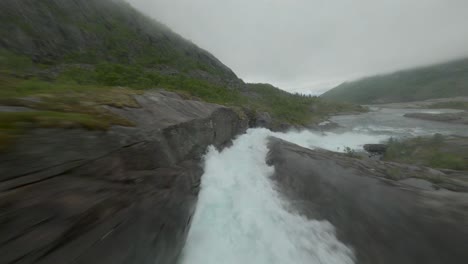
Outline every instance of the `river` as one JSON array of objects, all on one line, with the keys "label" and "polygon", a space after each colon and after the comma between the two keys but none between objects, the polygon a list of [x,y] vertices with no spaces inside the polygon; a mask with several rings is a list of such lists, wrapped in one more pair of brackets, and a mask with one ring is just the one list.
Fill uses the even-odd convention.
[{"label": "river", "polygon": [[[308,148],[322,148],[334,151],[343,151],[345,147],[362,150],[362,144],[377,143],[392,137],[402,137],[424,135],[437,133],[468,135],[466,126],[441,123],[404,118],[403,114],[414,111],[406,109],[375,109],[371,112],[357,116],[338,116],[331,119],[343,127],[336,132],[295,131],[287,133],[275,133],[265,129],[252,129],[235,140],[232,146],[220,152],[211,147],[205,157],[205,171],[202,180],[198,203],[186,244],[180,260],[180,264],[282,264],[291,263],[298,264],[305,263],[347,264],[354,263],[354,252],[336,238],[334,227],[327,221],[310,220],[289,210],[289,202],[276,191],[275,184],[270,179],[274,169],[266,164],[265,160],[268,152],[266,144],[268,136],[274,136]],[[442,113],[451,110],[435,110]]]}]

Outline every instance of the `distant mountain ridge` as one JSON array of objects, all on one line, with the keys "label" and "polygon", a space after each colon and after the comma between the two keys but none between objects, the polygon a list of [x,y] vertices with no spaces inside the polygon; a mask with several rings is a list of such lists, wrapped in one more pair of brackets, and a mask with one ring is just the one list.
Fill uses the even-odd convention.
[{"label": "distant mountain ridge", "polygon": [[174,74],[181,73],[191,76],[207,79],[215,79],[224,83],[241,83],[234,72],[209,53],[178,35],[162,24],[143,15],[128,4],[120,0],[3,0],[0,3],[0,20],[3,24],[0,28],[0,48],[16,54],[29,56],[35,63],[46,65],[53,65],[70,63],[95,64],[104,62],[128,65],[137,65],[166,74]]},{"label": "distant mountain ridge", "polygon": [[329,100],[340,101],[363,104],[386,103],[416,101],[439,98],[445,98],[461,96],[468,96],[468,58],[455,61],[429,66],[387,74],[364,78],[356,81],[348,82],[342,84],[324,93],[321,97]]}]

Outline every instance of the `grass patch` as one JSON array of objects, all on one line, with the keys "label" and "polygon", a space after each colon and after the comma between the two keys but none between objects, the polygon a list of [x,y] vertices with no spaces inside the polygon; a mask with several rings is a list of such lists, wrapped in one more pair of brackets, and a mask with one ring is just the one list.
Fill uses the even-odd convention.
[{"label": "grass patch", "polygon": [[49,111],[29,111],[27,112],[0,112],[0,130],[13,130],[25,128],[32,126],[46,128],[54,127],[71,128],[75,126],[78,126],[82,128],[93,130],[106,130],[111,124],[89,114],[69,113],[65,113]]},{"label": "grass patch", "polygon": [[34,128],[81,128],[91,130],[105,130],[109,128],[113,121],[87,114],[71,113],[67,113],[48,111],[31,111],[29,112],[0,112],[0,150],[6,149],[16,138],[27,130]]},{"label": "grass patch", "polygon": [[277,121],[301,125],[305,125],[320,121],[329,115],[340,112],[349,112],[353,111],[360,112],[366,111],[366,109],[360,106],[346,103],[331,103],[314,96],[307,95],[293,94],[286,92],[268,84],[248,84],[248,88],[246,92],[249,94],[247,104],[255,109],[262,111],[269,112]]},{"label": "grass patch", "polygon": [[33,110],[26,112],[0,112],[0,146],[5,146],[29,129],[38,128],[81,128],[93,130],[106,130],[112,125],[133,126],[134,124],[122,117],[117,115],[102,107],[106,105],[117,107],[140,107],[132,96],[140,91],[123,88],[118,88],[94,85],[80,85],[75,83],[55,82],[49,82],[36,79],[21,79],[6,75],[0,75],[0,105],[29,107]]},{"label": "grass patch", "polygon": [[139,107],[132,95],[142,93],[134,89],[96,85],[83,85],[75,83],[65,82],[50,82],[37,79],[31,79],[27,80],[15,78],[10,76],[0,75],[0,81],[1,85],[0,94],[0,103],[7,105],[16,105],[29,107],[42,110],[52,110],[68,112],[73,112],[92,111],[94,106],[107,105],[118,107]]},{"label": "grass patch", "polygon": [[28,57],[23,55],[19,55],[8,51],[4,49],[0,49],[0,71],[3,72],[19,72],[17,71],[23,72],[28,70],[32,68],[33,64],[32,60]]},{"label": "grass patch", "polygon": [[2,113],[2,122],[12,123],[14,128],[3,130],[0,141],[4,142],[8,141],[17,134],[21,134],[26,128],[45,127],[81,127],[91,129],[95,127],[105,129],[112,125],[133,126],[131,122],[109,111],[101,106],[106,105],[120,108],[125,107],[139,107],[133,96],[142,93],[147,89],[160,87],[180,94],[189,99],[198,99],[208,102],[231,106],[237,109],[249,108],[255,111],[268,111],[276,122],[300,125],[305,125],[322,120],[331,114],[344,111],[364,111],[362,107],[349,104],[328,103],[316,97],[288,93],[270,85],[262,84],[249,84],[245,90],[237,89],[231,89],[202,80],[187,77],[183,75],[176,75],[162,76],[139,66],[106,63],[95,66],[71,65],[66,67],[54,81],[44,80],[37,77],[28,79],[5,73],[0,73],[0,105],[21,106],[37,110],[25,113]]},{"label": "grass patch", "polygon": [[223,86],[213,84],[206,81],[187,77],[183,75],[167,76],[162,76],[157,73],[149,71],[141,66],[104,63],[96,66],[95,69],[71,68],[61,74],[58,80],[63,83],[72,83],[82,85],[95,85],[107,87],[118,86],[128,87],[134,90],[144,90],[150,88],[154,88],[161,87],[167,90],[173,91],[185,94],[189,97],[193,97],[201,99],[207,102],[229,105],[240,105],[245,101],[239,91],[233,90]]},{"label": "grass patch", "polygon": [[463,144],[459,144],[460,140],[464,140],[468,141],[468,139],[461,139],[462,138],[453,139],[445,137],[439,134],[436,134],[432,137],[428,137],[426,138],[420,137],[413,139],[401,140],[389,139],[387,151],[384,156],[384,160],[411,164],[415,164],[434,168],[460,170],[468,170],[468,153]]},{"label": "grass patch", "polygon": [[[64,96],[70,100],[77,100],[82,101],[87,98],[80,98],[81,94],[88,92],[93,94],[102,93],[97,98],[109,97],[108,90],[117,85],[127,87],[129,91],[141,92],[146,89],[159,87],[182,94],[189,98],[197,98],[207,102],[230,106],[245,107],[255,110],[269,112],[276,122],[304,125],[319,121],[334,113],[348,111],[365,111],[363,107],[345,103],[330,103],[313,96],[308,96],[289,93],[267,84],[249,84],[245,90],[231,89],[202,80],[187,77],[183,75],[168,75],[162,76],[157,73],[148,70],[140,66],[102,63],[94,67],[71,66],[64,70],[54,82],[48,82],[37,80],[25,80],[19,81],[6,80],[11,89],[3,89],[0,93],[0,98],[50,94],[64,94],[65,91],[72,96]],[[124,98],[116,98],[114,94],[109,100],[96,102],[102,104],[110,104],[116,106],[114,102],[121,102]],[[113,93],[117,95],[122,93]]]},{"label": "grass patch", "polygon": [[148,70],[141,66],[103,63],[96,66],[95,69],[71,68],[63,72],[59,78],[59,82],[87,85],[114,86],[119,85],[138,90],[158,87],[184,94],[190,97],[198,98],[204,101],[231,106],[248,107],[257,110],[269,112],[276,120],[294,124],[307,124],[328,114],[346,111],[365,111],[363,107],[345,103],[330,103],[313,96],[308,96],[289,93],[267,84],[249,84],[246,90],[231,89],[202,80],[188,77],[184,75],[163,75]]}]

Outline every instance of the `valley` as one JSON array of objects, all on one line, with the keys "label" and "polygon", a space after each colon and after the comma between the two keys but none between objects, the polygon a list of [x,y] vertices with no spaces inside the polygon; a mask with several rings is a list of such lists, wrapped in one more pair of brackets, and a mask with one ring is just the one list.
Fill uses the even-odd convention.
[{"label": "valley", "polygon": [[[465,264],[468,258],[468,80],[468,59],[463,59],[346,82],[321,96],[269,84],[245,81],[209,52],[122,0],[1,0],[0,8],[0,264],[94,264],[250,264],[416,264]],[[244,64],[252,64],[252,58],[242,57]],[[281,70],[276,76],[289,75]],[[231,37],[240,32],[227,32]],[[248,38],[249,46],[256,38]],[[281,52],[293,52],[282,47]]]}]

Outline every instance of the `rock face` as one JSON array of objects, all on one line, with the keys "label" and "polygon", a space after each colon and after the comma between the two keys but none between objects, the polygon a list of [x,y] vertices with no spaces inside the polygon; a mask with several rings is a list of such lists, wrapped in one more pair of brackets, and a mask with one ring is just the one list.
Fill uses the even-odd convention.
[{"label": "rock face", "polygon": [[270,128],[272,127],[272,123],[273,121],[269,113],[267,112],[256,112],[255,119],[254,127],[259,127]]},{"label": "rock face", "polygon": [[115,127],[105,132],[94,132],[82,130],[48,129],[35,130],[25,135],[9,152],[0,154],[0,263],[98,263],[102,264],[135,263],[174,263],[184,243],[196,201],[202,169],[199,160],[208,145],[214,145],[220,148],[227,144],[234,136],[245,131],[248,122],[242,119],[231,109],[217,105],[183,100],[172,94],[151,92],[135,97],[142,108],[112,109],[137,124],[135,128]]},{"label": "rock face", "polygon": [[[429,169],[376,161],[352,159],[341,154],[320,150],[308,150],[281,140],[272,138],[269,144],[270,151],[268,162],[276,167],[274,178],[278,183],[279,189],[295,203],[291,204],[303,214],[314,219],[327,220],[335,226],[338,238],[354,250],[357,263],[363,264],[380,263],[398,263],[402,264],[429,263],[439,264],[443,263],[460,264],[465,263],[468,258],[468,211],[467,174],[457,192],[433,189],[434,185],[421,179],[423,176],[429,179],[437,179],[434,183],[449,181],[447,174]],[[409,179],[418,176],[417,182]],[[429,183],[429,187],[420,182]]]}]

